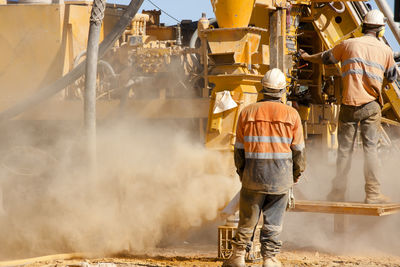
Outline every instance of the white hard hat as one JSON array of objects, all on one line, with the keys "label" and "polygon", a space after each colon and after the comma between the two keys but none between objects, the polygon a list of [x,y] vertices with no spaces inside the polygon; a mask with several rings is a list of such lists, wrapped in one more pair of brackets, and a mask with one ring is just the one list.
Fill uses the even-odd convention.
[{"label": "white hard hat", "polygon": [[384,26],[386,22],[386,19],[383,13],[380,11],[376,9],[369,11],[364,18],[363,23],[364,24],[371,25],[371,26],[375,25],[378,26]]},{"label": "white hard hat", "polygon": [[261,81],[263,88],[261,91],[264,95],[265,94],[275,97],[281,97],[285,90],[286,86],[286,78],[282,71],[281,70],[277,68],[273,68],[266,73]]}]

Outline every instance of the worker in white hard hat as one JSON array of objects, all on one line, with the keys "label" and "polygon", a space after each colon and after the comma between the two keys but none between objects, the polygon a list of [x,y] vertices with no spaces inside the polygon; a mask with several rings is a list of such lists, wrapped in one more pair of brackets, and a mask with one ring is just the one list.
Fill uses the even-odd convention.
[{"label": "worker in white hard hat", "polygon": [[334,64],[341,62],[341,67],[343,87],[338,130],[338,140],[339,146],[337,156],[336,173],[328,199],[334,201],[344,201],[354,144],[358,130],[360,130],[363,144],[364,156],[364,165],[365,187],[366,196],[364,202],[372,204],[385,203],[389,202],[388,198],[380,192],[379,165],[377,146],[380,138],[381,108],[382,103],[381,92],[384,82],[394,82],[397,78],[397,71],[393,57],[393,50],[380,40],[385,30],[385,16],[378,10],[371,10],[366,15],[363,21],[362,28],[363,36],[343,41],[331,49],[317,54],[312,55],[300,50],[302,59],[315,63]]},{"label": "worker in white hard hat", "polygon": [[245,260],[246,248],[251,247],[252,240],[261,212],[263,215],[263,226],[260,233],[261,253],[263,257],[263,267],[270,267],[281,266],[280,262],[276,257],[282,245],[279,236],[282,231],[283,218],[288,202],[289,190],[298,180],[305,168],[304,145],[303,131],[300,117],[295,109],[281,102],[281,98],[286,90],[286,79],[281,70],[274,68],[266,73],[262,81],[263,87],[261,91],[264,98],[258,102],[245,107],[240,114],[238,121],[234,151],[234,160],[242,185],[240,193],[239,216],[239,222],[237,232],[232,240],[233,252],[230,258],[222,266],[241,267],[245,266]]}]

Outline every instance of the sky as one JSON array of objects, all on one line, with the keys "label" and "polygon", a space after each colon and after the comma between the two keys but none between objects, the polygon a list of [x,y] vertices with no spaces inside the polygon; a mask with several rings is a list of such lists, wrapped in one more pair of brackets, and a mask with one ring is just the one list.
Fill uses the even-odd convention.
[{"label": "sky", "polygon": [[[180,21],[184,19],[190,19],[194,21],[200,19],[203,12],[206,13],[207,17],[214,17],[214,15],[211,4],[211,0],[145,0],[139,10],[140,13],[143,9],[148,10],[159,9],[150,3],[152,2],[164,11],[173,17]],[[167,25],[173,25],[177,22],[163,13],[160,19],[161,22]],[[114,3],[114,2],[122,4],[129,4],[130,0],[111,0],[110,2]]]},{"label": "sky", "polygon": [[[174,18],[180,21],[184,19],[198,20],[203,12],[206,13],[207,17],[214,17],[214,16],[210,0],[144,0],[143,4],[139,10],[140,13],[143,9],[148,10],[158,9],[161,8],[165,12],[172,16],[170,17],[164,13],[162,13],[160,20],[167,25],[174,25],[177,21],[172,18]],[[386,33],[385,35],[394,51],[400,51],[400,45],[397,43],[392,34],[389,27],[386,27]],[[114,3],[125,4],[129,4],[130,0],[111,0],[110,2]],[[388,3],[391,7],[393,11],[394,8],[394,0],[387,0]],[[369,1],[373,8],[377,8],[374,1]],[[153,3],[160,8],[156,8],[152,3]]]}]

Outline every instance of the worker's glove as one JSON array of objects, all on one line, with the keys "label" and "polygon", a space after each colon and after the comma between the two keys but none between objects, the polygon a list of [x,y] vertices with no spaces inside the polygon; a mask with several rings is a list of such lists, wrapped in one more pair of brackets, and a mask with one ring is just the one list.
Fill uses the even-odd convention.
[{"label": "worker's glove", "polygon": [[289,190],[288,195],[289,193],[288,201],[287,205],[286,210],[289,210],[295,208],[295,199],[293,189],[293,188],[292,186]]},{"label": "worker's glove", "polygon": [[243,171],[238,170],[236,171],[239,177],[240,181],[241,182],[242,182],[243,172]]},{"label": "worker's glove", "polygon": [[299,49],[299,57],[305,60],[307,60],[307,57],[310,55],[302,49]]},{"label": "worker's glove", "polygon": [[294,175],[293,180],[294,184],[297,184],[299,182],[301,175],[298,175],[296,178]]}]

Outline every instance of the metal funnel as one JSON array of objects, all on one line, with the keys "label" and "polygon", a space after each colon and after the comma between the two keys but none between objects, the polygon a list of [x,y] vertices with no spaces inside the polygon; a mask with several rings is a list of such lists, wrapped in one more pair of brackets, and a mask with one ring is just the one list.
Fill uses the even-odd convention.
[{"label": "metal funnel", "polygon": [[232,28],[247,27],[249,23],[254,6],[255,0],[211,0],[212,6],[217,19],[218,25],[221,28]]}]

